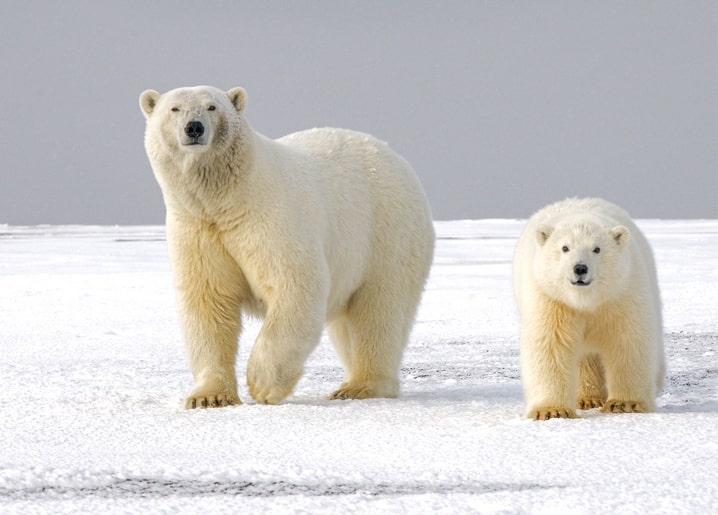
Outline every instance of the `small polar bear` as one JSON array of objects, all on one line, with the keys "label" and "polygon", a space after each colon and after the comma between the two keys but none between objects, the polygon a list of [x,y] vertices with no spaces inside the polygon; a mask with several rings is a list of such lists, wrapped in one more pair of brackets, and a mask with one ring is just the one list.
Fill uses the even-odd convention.
[{"label": "small polar bear", "polygon": [[241,87],[225,92],[209,86],[176,89],[163,94],[150,89],[140,95],[140,106],[146,120],[145,148],[165,201],[167,240],[173,268],[181,324],[195,385],[184,403],[186,408],[221,406],[240,403],[234,366],[243,312],[265,319],[249,358],[246,375],[250,393],[257,402],[275,404],[288,396],[301,376],[305,360],[319,342],[324,324],[346,370],[345,381],[330,397],[336,399],[398,396],[400,363],[433,258],[434,234],[429,205],[412,166],[385,144],[368,135],[341,129],[312,129],[272,140],[253,130],[245,117],[247,94]]},{"label": "small polar bear", "polygon": [[527,417],[539,420],[576,417],[575,409],[589,409],[603,406],[603,412],[647,412],[655,410],[655,398],[663,386],[665,370],[661,309],[655,264],[649,243],[624,210],[602,199],[572,198],[552,204],[540,210],[530,218],[518,241],[513,262],[513,288],[520,318],[520,356],[522,380],[527,404]]}]

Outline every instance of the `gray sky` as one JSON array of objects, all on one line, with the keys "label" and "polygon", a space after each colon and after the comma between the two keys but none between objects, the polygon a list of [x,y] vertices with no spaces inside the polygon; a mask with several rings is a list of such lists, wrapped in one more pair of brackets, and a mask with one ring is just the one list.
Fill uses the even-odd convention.
[{"label": "gray sky", "polygon": [[248,117],[255,129],[271,137],[317,126],[337,126],[368,132],[386,141],[412,163],[425,186],[436,219],[527,217],[544,204],[572,195],[604,196],[642,218],[718,218],[718,7],[716,1],[424,1],[420,0],[374,1],[104,1],[0,0],[0,113],[0,152],[5,166],[0,177],[0,222],[19,225],[44,223],[141,224],[164,223],[164,205],[143,149],[144,119],[137,104],[140,92],[148,88],[164,91],[181,86],[208,84],[225,89],[241,85],[249,92]]}]

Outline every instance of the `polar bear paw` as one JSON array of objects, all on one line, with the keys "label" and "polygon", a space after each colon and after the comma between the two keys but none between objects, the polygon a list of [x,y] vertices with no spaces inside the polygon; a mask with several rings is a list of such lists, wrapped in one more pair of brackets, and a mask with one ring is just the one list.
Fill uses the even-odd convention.
[{"label": "polar bear paw", "polygon": [[279,385],[265,384],[257,379],[248,379],[248,384],[250,395],[259,403],[274,405],[279,403],[291,394],[294,384],[288,385]]},{"label": "polar bear paw", "polygon": [[573,419],[578,418],[574,410],[566,407],[541,407],[533,410],[528,413],[527,418],[544,421],[556,418]]},{"label": "polar bear paw", "polygon": [[277,404],[290,395],[302,374],[302,367],[295,368],[261,365],[260,360],[252,359],[254,355],[250,357],[247,369],[247,382],[250,394],[258,403],[271,404]]},{"label": "polar bear paw", "polygon": [[376,398],[397,398],[399,393],[398,389],[398,385],[380,385],[368,382],[349,382],[341,384],[339,388],[329,396],[329,400],[350,400]]},{"label": "polar bear paw", "polygon": [[635,401],[627,400],[627,401],[615,399],[608,399],[606,402],[601,411],[605,413],[646,413],[651,411],[646,403],[641,401]]},{"label": "polar bear paw", "polygon": [[222,407],[241,404],[241,401],[236,393],[223,391],[225,392],[212,393],[193,394],[187,397],[184,403],[184,409],[191,409],[202,408],[200,409]]}]

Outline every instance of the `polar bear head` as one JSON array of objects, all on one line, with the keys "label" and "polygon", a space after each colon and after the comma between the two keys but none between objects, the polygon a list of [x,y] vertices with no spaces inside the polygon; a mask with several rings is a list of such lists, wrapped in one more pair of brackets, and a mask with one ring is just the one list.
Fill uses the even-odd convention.
[{"label": "polar bear head", "polygon": [[630,236],[629,229],[622,225],[607,226],[600,220],[584,216],[560,221],[555,225],[542,225],[537,228],[536,237],[538,248],[537,258],[534,263],[534,276],[539,286],[549,297],[559,301],[574,309],[582,311],[592,310],[618,296],[628,287],[632,273],[630,253],[627,249]]},{"label": "polar bear head", "polygon": [[244,89],[237,87],[225,92],[216,88],[207,86],[177,88],[162,95],[155,90],[145,90],[140,97],[140,106],[147,121],[145,144],[150,157],[158,157],[160,153],[175,158],[181,155],[196,155],[211,152],[224,152],[234,143],[245,125],[242,115],[247,101],[247,95]]}]

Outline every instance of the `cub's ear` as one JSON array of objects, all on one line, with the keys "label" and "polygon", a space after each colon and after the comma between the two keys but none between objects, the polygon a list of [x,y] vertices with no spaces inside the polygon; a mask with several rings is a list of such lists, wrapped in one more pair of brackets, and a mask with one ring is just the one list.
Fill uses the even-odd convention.
[{"label": "cub's ear", "polygon": [[553,231],[553,228],[548,226],[540,226],[536,231],[536,238],[539,246],[543,246],[550,237]]},{"label": "cub's ear", "polygon": [[154,109],[161,95],[157,91],[149,89],[143,92],[140,96],[140,106],[144,115],[148,120]]},{"label": "cub's ear", "polygon": [[248,97],[246,91],[240,87],[236,87],[229,90],[227,94],[230,100],[238,112],[242,112],[246,105]]},{"label": "cub's ear", "polygon": [[610,229],[610,233],[614,240],[615,240],[619,247],[625,245],[629,241],[630,237],[630,233],[629,229],[622,225],[618,225]]}]

